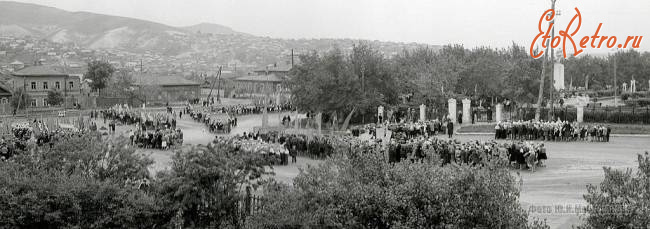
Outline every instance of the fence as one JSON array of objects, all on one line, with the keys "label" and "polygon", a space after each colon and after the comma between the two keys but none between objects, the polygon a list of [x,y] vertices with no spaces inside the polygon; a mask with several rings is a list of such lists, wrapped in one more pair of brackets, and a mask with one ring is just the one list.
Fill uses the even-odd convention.
[{"label": "fence", "polygon": [[585,108],[583,117],[585,122],[611,123],[632,124],[650,124],[650,107],[638,107],[634,106],[628,107],[594,107]]},{"label": "fence", "polygon": [[240,200],[237,204],[238,216],[241,223],[243,226],[247,217],[254,214],[258,213],[264,209],[264,199],[258,196],[251,194],[251,190],[250,187],[247,187],[245,195]]},{"label": "fence", "polygon": [[[556,120],[558,119],[571,122],[576,121],[577,117],[577,112],[576,108],[563,107],[561,108],[545,108],[540,108],[540,120]],[[519,108],[504,109],[503,116],[503,120],[522,120],[526,121],[535,119],[536,108],[532,107],[517,107]]]}]

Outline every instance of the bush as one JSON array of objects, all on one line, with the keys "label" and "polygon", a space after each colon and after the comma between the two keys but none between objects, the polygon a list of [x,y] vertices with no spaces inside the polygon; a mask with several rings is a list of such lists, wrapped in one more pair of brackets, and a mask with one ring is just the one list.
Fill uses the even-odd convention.
[{"label": "bush", "polygon": [[587,213],[588,213],[583,225],[579,228],[648,228],[650,225],[650,196],[647,194],[650,193],[650,157],[647,152],[643,155],[638,155],[638,170],[626,169],[625,171],[617,170],[607,167],[604,168],[605,179],[597,186],[591,184],[587,186],[587,193],[584,197],[588,204]]},{"label": "bush", "polygon": [[164,198],[172,203],[169,208],[179,214],[177,220],[179,224],[188,227],[209,227],[222,228],[237,227],[240,223],[238,203],[242,200],[242,188],[250,185],[256,187],[265,181],[258,178],[267,173],[264,168],[268,161],[257,153],[240,151],[227,144],[218,144],[206,146],[196,146],[184,151],[179,151],[174,154],[170,172],[164,172],[159,175],[158,191]]},{"label": "bush", "polygon": [[7,161],[0,162],[0,215],[0,225],[21,228],[151,228],[163,225],[170,221],[171,215],[167,210],[165,200],[141,188],[137,181],[145,184],[149,176],[147,167],[152,163],[151,159],[144,157],[128,147],[111,147],[111,145],[126,146],[124,137],[108,144],[104,142],[97,144],[97,138],[93,135],[77,136],[73,135],[60,139],[52,148],[48,146],[38,147],[31,153],[20,154]]},{"label": "bush", "polygon": [[[271,225],[281,228],[287,226],[292,227],[379,228],[528,228],[527,220],[528,216],[518,202],[519,192],[515,185],[517,179],[499,162],[493,161],[484,167],[476,167],[453,165],[441,167],[439,162],[435,160],[420,162],[403,162],[392,164],[385,161],[380,152],[354,154],[351,158],[335,157],[317,167],[310,167],[295,178],[293,187],[276,183],[266,186],[262,210],[246,220],[248,228],[261,228]],[[546,227],[546,223],[538,223],[540,228]]]}]

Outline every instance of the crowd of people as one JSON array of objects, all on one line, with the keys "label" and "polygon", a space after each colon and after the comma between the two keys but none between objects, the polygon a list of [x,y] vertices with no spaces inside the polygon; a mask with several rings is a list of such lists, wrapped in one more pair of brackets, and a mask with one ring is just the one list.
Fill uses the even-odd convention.
[{"label": "crowd of people", "polygon": [[11,135],[0,136],[0,160],[5,160],[10,158],[20,152],[24,152],[34,149],[38,146],[45,146],[50,148],[57,142],[73,136],[80,136],[90,132],[97,131],[97,126],[95,122],[91,121],[86,125],[78,125],[84,128],[77,128],[69,124],[59,124],[48,128],[48,124],[40,120],[35,120],[31,122],[13,123],[11,130]]},{"label": "crowd of people", "polygon": [[528,140],[559,141],[579,141],[602,142],[609,142],[611,127],[603,125],[590,125],[580,124],[576,122],[558,121],[553,122],[541,121],[515,121],[513,122],[500,122],[495,125],[495,139]]},{"label": "crowd of people", "polygon": [[501,143],[494,141],[480,142],[482,141],[474,141],[462,142],[455,140],[447,140],[431,137],[418,136],[414,138],[391,139],[389,146],[388,153],[390,162],[398,162],[407,158],[414,159],[424,158],[428,156],[434,156],[441,159],[443,165],[451,163],[464,164],[479,166],[491,160],[502,160],[507,161],[515,167],[520,169],[527,168],[534,171],[537,166],[543,166],[543,161],[547,159],[546,150],[543,143],[539,143],[519,141],[505,142]]},{"label": "crowd of people", "polygon": [[[269,112],[274,112],[291,111],[294,109],[292,105],[288,103],[267,105],[251,104],[224,105],[216,105],[203,102],[203,108],[208,109],[213,112],[227,113],[235,115],[240,115],[259,114],[263,113],[265,108]],[[191,109],[191,103],[187,107]]]},{"label": "crowd of people", "polygon": [[[168,106],[165,112],[145,112],[135,109],[131,109],[127,106],[123,107],[119,105],[101,111],[105,124],[108,119],[109,132],[114,133],[116,124],[118,123],[126,125],[134,125],[135,128],[127,131],[132,144],[138,147],[143,148],[161,149],[165,150],[173,147],[182,145],[183,141],[183,131],[177,128],[176,113]],[[177,116],[181,118],[183,113],[180,111]]]},{"label": "crowd of people", "polygon": [[437,119],[433,120],[421,121],[416,122],[406,123],[397,123],[388,125],[388,129],[394,133],[402,133],[411,138],[418,136],[430,136],[435,135],[443,131],[443,127],[442,123]]},{"label": "crowd of people", "polygon": [[129,130],[128,135],[132,145],[134,145],[140,148],[146,148],[167,150],[175,146],[181,146],[183,143],[183,132],[179,129],[168,128],[160,129],[155,129],[155,131],[146,131],[139,127],[134,130]]},{"label": "crowd of people", "polygon": [[204,123],[208,130],[212,133],[230,133],[233,128],[237,126],[237,117],[232,117],[227,113],[219,113],[211,112],[208,110],[194,110],[188,107],[185,112],[190,115],[194,121]]}]

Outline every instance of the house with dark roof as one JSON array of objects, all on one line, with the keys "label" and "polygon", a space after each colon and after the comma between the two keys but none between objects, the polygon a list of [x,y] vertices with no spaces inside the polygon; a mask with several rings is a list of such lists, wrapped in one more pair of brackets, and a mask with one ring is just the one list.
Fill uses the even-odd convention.
[{"label": "house with dark roof", "polygon": [[146,101],[149,102],[157,102],[162,103],[184,101],[199,98],[201,90],[201,83],[189,80],[188,80],[180,76],[172,75],[160,76],[147,75],[143,76],[134,76],[134,85],[138,87],[141,90],[146,90],[145,95],[147,96]]},{"label": "house with dark roof", "polygon": [[66,73],[63,67],[42,65],[35,66],[29,66],[12,73],[12,91],[16,92],[20,89],[23,89],[25,93],[28,93],[31,99],[30,104],[31,107],[47,107],[51,105],[47,101],[47,95],[49,91],[58,91],[62,93],[67,100],[69,106],[77,104],[78,100],[81,96],[81,85],[80,78]]}]

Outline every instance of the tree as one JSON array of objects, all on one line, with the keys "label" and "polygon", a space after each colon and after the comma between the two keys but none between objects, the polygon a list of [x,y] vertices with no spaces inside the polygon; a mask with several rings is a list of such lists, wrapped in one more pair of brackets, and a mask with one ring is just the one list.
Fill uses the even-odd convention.
[{"label": "tree", "polygon": [[292,96],[292,101],[298,108],[303,110],[328,114],[336,113],[341,114],[352,113],[357,110],[361,114],[373,114],[377,106],[398,103],[399,89],[395,79],[392,75],[389,62],[382,54],[372,47],[363,43],[354,46],[351,53],[347,55],[337,48],[321,55],[315,52],[301,56],[301,64],[295,66],[290,73],[290,84]]},{"label": "tree", "polygon": [[95,60],[88,63],[88,69],[83,78],[91,80],[90,87],[95,90],[100,90],[105,88],[110,80],[112,75],[115,71],[114,67],[108,62],[100,61]]},{"label": "tree", "polygon": [[243,152],[231,144],[211,144],[206,146],[200,145],[187,150],[178,152],[174,155],[171,170],[158,175],[159,183],[159,193],[172,204],[169,208],[178,213],[180,224],[188,227],[199,228],[209,227],[222,228],[236,226],[240,224],[238,203],[241,199],[242,189],[248,186],[256,187],[265,182],[260,177],[269,173],[264,168],[270,164],[260,154],[252,152]]},{"label": "tree", "polygon": [[263,209],[247,220],[249,228],[260,228],[266,225],[292,225],[308,227],[363,228],[528,228],[528,215],[518,202],[519,192],[515,185],[517,179],[506,169],[505,162],[494,161],[483,167],[474,167],[466,165],[455,165],[441,166],[439,160],[427,159],[421,162],[412,162],[408,160],[397,163],[388,163],[380,150],[354,153],[347,156],[335,157],[316,167],[310,167],[303,171],[295,178],[292,186],[276,183],[265,186]]},{"label": "tree", "polygon": [[10,102],[15,114],[18,110],[22,110],[29,106],[31,104],[29,104],[31,100],[31,96],[27,93],[21,88],[19,88],[19,89],[15,91],[11,98]]},{"label": "tree", "polygon": [[145,181],[150,176],[147,167],[154,162],[127,145],[127,139],[122,137],[110,142],[98,141],[96,135],[86,134],[82,136],[72,135],[65,138],[56,139],[51,149],[49,145],[38,147],[35,154],[26,153],[17,155],[6,161],[0,161],[0,186],[4,187],[0,193],[0,225],[11,228],[147,228],[163,227],[170,222],[174,213],[167,208],[170,204],[155,192],[147,190]]},{"label": "tree", "polygon": [[64,98],[61,92],[60,91],[52,90],[50,91],[48,91],[47,97],[47,101],[50,105],[57,106],[63,103],[64,102]]},{"label": "tree", "polygon": [[605,178],[598,186],[589,184],[587,187],[587,193],[584,198],[588,204],[586,210],[587,216],[581,228],[647,228],[650,224],[650,213],[648,207],[650,204],[650,174],[650,156],[647,151],[644,155],[638,155],[638,169],[634,170],[630,169],[622,170],[618,170],[607,167],[603,167]]}]

